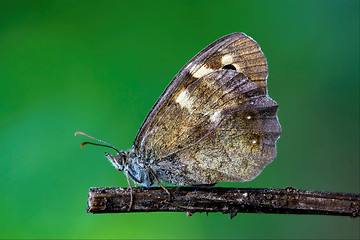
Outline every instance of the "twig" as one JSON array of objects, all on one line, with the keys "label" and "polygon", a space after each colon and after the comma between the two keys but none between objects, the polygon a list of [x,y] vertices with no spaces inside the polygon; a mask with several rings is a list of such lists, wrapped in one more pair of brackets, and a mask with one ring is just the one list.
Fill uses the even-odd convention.
[{"label": "twig", "polygon": [[130,194],[130,190],[126,188],[90,188],[88,199],[88,207],[87,211],[91,213],[115,213],[138,212],[157,212],[161,211],[174,212],[186,212],[190,215],[196,212],[215,212],[230,213],[230,219],[240,212],[251,213],[303,214],[328,215],[349,216],[354,218],[359,216],[360,202],[360,195],[358,194],[311,191],[298,190],[290,187],[284,189],[226,188],[212,187],[208,188],[200,187],[168,187],[173,199],[169,201],[167,192],[160,188],[144,188],[138,187],[133,188],[134,198],[132,209],[129,212]]}]

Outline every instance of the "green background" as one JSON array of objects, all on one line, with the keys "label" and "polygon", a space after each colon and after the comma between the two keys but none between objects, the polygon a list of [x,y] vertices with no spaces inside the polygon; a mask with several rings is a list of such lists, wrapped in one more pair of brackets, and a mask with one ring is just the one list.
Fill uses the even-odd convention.
[{"label": "green background", "polygon": [[0,1],[0,177],[1,191],[0,238],[336,238],[359,238],[359,219],[351,220],[347,217],[261,214],[240,214],[231,220],[221,213],[197,214],[187,218],[185,213],[141,213],[92,215],[85,212],[89,187],[127,186],[125,176],[117,172],[102,155],[105,149],[91,146],[80,149],[80,143],[89,139],[74,136],[74,131],[84,131],[111,143],[121,149],[130,148],[141,123],[156,100],[179,69],[200,50],[221,36],[234,32],[245,32],[259,43],[268,60],[270,74],[268,80],[269,94],[280,106],[279,117],[283,130],[278,146],[278,157],[255,180],[245,183],[221,183],[216,186],[249,187],[292,187],[309,190],[359,193],[359,1],[216,1]]}]

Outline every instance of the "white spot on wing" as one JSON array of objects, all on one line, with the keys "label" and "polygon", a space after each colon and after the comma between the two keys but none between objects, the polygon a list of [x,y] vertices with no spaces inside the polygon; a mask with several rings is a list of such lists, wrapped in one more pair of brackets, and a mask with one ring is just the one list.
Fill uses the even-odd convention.
[{"label": "white spot on wing", "polygon": [[211,115],[209,119],[213,122],[218,122],[220,120],[221,116],[221,112],[219,111],[217,111],[215,112]]},{"label": "white spot on wing", "polygon": [[210,73],[214,71],[213,69],[209,68],[205,67],[207,66],[202,65],[199,69],[196,70],[196,68],[198,68],[198,64],[197,66],[196,64],[191,67],[190,72],[195,78],[201,78],[201,77]]},{"label": "white spot on wing", "polygon": [[[185,69],[190,69],[193,67],[193,62],[190,62],[186,67]],[[190,71],[191,71],[192,70],[190,70]]]},{"label": "white spot on wing", "polygon": [[228,54],[229,55],[224,55],[222,58],[222,64],[225,65],[231,64],[233,61],[233,57],[232,56]]},{"label": "white spot on wing", "polygon": [[177,99],[175,100],[177,104],[178,102],[183,109],[184,107],[188,109],[189,110],[191,110],[193,102],[191,99],[189,92],[185,89],[177,98]]}]

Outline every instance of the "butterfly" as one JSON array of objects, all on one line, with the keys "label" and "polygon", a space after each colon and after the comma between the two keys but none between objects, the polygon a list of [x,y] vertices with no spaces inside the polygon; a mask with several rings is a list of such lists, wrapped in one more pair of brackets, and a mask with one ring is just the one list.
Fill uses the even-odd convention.
[{"label": "butterfly", "polygon": [[[137,134],[132,149],[125,151],[119,151],[111,145],[82,132],[76,132],[99,141],[118,152],[115,156],[106,152],[106,156],[116,169],[120,171],[125,171],[130,188],[130,178],[137,184],[149,187],[157,183],[170,195],[160,181],[176,185],[213,185],[219,182],[237,182],[250,181],[260,174],[264,167],[276,157],[276,143],[282,131],[277,116],[278,104],[267,95],[267,82],[268,70],[267,61],[258,44],[250,37],[243,33],[232,33],[221,38],[212,43],[201,51],[187,63],[172,80],[150,111]],[[82,146],[89,143],[85,142]]]}]

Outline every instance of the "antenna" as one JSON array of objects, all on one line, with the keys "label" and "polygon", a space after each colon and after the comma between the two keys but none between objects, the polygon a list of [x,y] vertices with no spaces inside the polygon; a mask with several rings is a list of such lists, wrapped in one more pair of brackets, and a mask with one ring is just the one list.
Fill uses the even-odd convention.
[{"label": "antenna", "polygon": [[121,154],[120,151],[115,148],[115,147],[108,143],[104,141],[87,134],[83,132],[77,131],[75,134],[75,136],[80,135],[78,134],[83,135],[98,141],[103,143],[105,144],[100,144],[89,142],[84,142],[81,144],[81,148],[88,144],[100,146],[107,147],[111,148],[118,152],[120,154]]}]

